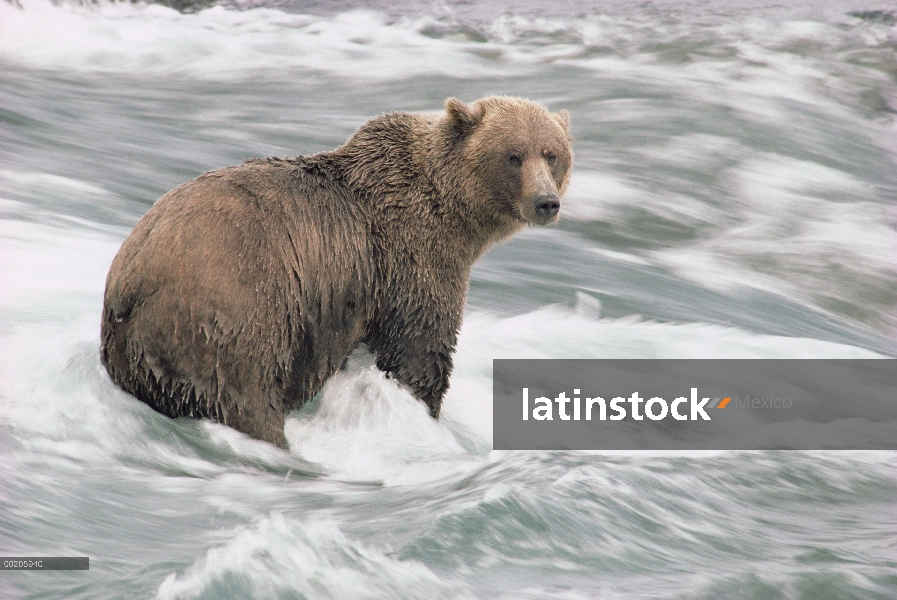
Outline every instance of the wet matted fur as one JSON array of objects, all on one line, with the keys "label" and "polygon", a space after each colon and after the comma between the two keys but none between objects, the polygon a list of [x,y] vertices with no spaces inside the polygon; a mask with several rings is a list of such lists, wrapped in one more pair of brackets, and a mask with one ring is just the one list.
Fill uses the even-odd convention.
[{"label": "wet matted fur", "polygon": [[443,113],[430,115],[395,113],[369,120],[338,150],[286,159],[253,159],[239,166],[209,172],[167,193],[141,219],[116,256],[107,279],[103,313],[101,358],[115,383],[169,417],[205,417],[256,437],[286,448],[283,414],[314,396],[360,342],[376,354],[378,367],[408,387],[437,418],[448,383],[472,265],[493,244],[507,238],[527,225],[554,223],[573,166],[567,112],[551,113],[539,104],[516,98],[488,97],[468,105],[450,98]]}]

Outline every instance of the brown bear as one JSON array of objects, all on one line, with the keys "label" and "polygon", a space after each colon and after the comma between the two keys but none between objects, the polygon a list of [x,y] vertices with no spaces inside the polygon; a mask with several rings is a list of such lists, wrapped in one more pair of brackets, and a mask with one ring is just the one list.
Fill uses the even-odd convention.
[{"label": "brown bear", "polygon": [[168,417],[205,417],[285,448],[284,413],[311,399],[361,342],[375,354],[378,367],[410,389],[436,419],[447,388],[472,265],[493,244],[530,225],[555,223],[572,168],[568,112],[551,113],[540,104],[511,97],[488,97],[467,105],[455,99],[446,100],[445,112],[431,115],[395,113],[373,118],[337,150],[292,158],[250,159],[242,165],[209,172],[167,193],[142,218],[114,258],[106,283],[101,334],[101,357],[114,383]]}]

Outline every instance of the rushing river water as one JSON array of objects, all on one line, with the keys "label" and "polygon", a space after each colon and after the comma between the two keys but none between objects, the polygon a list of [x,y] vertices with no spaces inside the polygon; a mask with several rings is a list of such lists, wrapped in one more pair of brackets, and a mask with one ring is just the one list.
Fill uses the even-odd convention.
[{"label": "rushing river water", "polygon": [[[7,598],[605,598],[894,599],[897,595],[897,460],[890,452],[744,452],[616,453],[492,451],[491,362],[492,358],[841,358],[897,355],[897,4],[877,1],[744,2],[442,2],[272,1],[160,5],[1,0],[0,25],[0,554],[7,556],[90,556],[90,571],[0,571],[0,596]],[[200,173],[256,156],[288,156],[335,148],[368,118],[389,111],[436,111],[450,95],[469,101],[493,92],[523,96],[571,113],[576,166],[559,225],[525,232],[489,253],[474,269],[452,382],[439,423],[359,354],[327,386],[320,400],[287,420],[290,454],[208,422],[168,420],[113,386],[98,360],[99,318],[106,271],[124,237],[157,197]]]}]

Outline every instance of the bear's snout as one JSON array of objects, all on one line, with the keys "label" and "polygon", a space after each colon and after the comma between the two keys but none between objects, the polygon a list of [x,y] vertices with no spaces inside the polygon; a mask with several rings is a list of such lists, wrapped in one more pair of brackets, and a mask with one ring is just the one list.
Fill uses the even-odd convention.
[{"label": "bear's snout", "polygon": [[560,200],[557,194],[550,193],[540,195],[535,199],[533,204],[535,212],[539,219],[544,224],[552,222],[559,212],[560,206]]},{"label": "bear's snout", "polygon": [[521,213],[525,220],[534,225],[547,225],[557,221],[560,208],[560,197],[556,183],[548,166],[544,160],[534,159],[525,162],[522,171],[523,186],[521,196],[519,200]]}]

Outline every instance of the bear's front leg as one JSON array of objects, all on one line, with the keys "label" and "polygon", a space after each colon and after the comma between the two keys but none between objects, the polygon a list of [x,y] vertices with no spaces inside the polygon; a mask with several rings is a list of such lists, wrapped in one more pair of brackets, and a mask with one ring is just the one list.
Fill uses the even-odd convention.
[{"label": "bear's front leg", "polygon": [[377,359],[378,367],[411,389],[412,393],[426,404],[432,417],[438,419],[444,394],[448,388],[452,367],[452,358],[449,353],[430,351],[416,351],[405,347],[393,352],[379,353]]},{"label": "bear's front leg", "polygon": [[366,343],[376,355],[378,368],[408,387],[415,396],[426,404],[433,418],[438,418],[443,398],[448,387],[453,365],[452,356],[456,340],[456,327],[449,323],[443,323],[442,328],[435,323],[429,323],[429,328],[417,320],[398,320],[395,314]]}]

